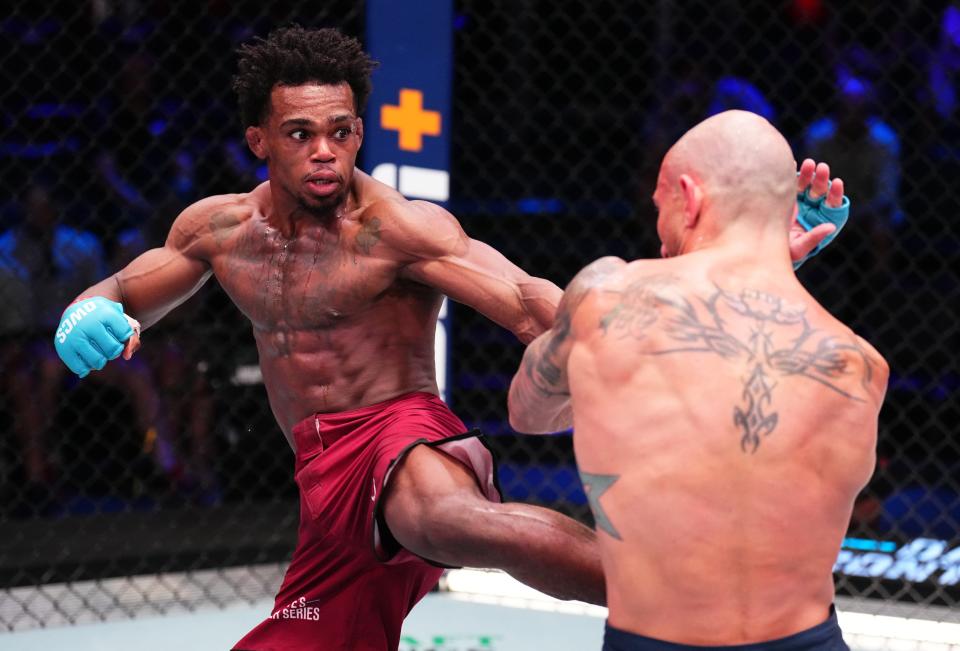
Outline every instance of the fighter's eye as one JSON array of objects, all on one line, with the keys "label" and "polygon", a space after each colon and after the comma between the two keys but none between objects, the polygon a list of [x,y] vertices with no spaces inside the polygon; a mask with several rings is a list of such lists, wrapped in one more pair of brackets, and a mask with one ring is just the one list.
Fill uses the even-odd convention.
[{"label": "fighter's eye", "polygon": [[309,135],[307,131],[303,129],[298,129],[290,132],[290,137],[295,140],[304,141],[308,139]]},{"label": "fighter's eye", "polygon": [[352,128],[342,127],[337,129],[334,133],[334,137],[338,140],[342,141],[347,139],[352,132]]}]

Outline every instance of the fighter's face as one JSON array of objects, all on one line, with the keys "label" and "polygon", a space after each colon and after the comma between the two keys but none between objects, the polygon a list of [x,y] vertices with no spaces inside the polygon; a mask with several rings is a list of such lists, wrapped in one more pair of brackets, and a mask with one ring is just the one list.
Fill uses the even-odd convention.
[{"label": "fighter's face", "polygon": [[356,115],[352,90],[346,82],[334,85],[307,84],[298,86],[275,86],[272,91],[269,116],[261,126],[247,128],[247,140],[256,155],[267,160],[271,184],[277,185],[303,208],[314,213],[328,213],[344,203],[349,191],[357,154],[362,141],[362,120]]}]

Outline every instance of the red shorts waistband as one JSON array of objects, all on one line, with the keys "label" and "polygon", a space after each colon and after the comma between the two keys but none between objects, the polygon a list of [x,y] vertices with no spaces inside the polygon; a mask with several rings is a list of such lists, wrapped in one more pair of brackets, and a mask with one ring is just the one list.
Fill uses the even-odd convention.
[{"label": "red shorts waistband", "polygon": [[297,457],[312,456],[345,436],[354,432],[375,416],[388,414],[397,409],[412,404],[432,403],[446,406],[437,394],[420,391],[416,391],[397,396],[388,400],[340,412],[315,413],[296,424],[292,430]]}]

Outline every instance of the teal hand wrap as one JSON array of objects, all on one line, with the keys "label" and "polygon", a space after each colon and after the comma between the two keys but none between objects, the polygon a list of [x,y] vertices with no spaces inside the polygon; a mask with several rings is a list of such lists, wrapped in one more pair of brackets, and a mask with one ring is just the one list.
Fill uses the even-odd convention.
[{"label": "teal hand wrap", "polygon": [[124,315],[122,304],[100,297],[93,297],[81,300],[69,306],[64,312],[54,338],[54,346],[61,359],[72,371],[82,378],[89,374],[90,370],[101,370],[108,360],[114,359],[122,353],[125,343],[134,333],[133,327]]},{"label": "teal hand wrap", "polygon": [[798,268],[810,258],[816,255],[832,242],[849,219],[850,201],[845,194],[839,207],[830,207],[824,204],[828,192],[815,199],[810,197],[808,188],[797,195],[798,207],[797,221],[808,232],[817,226],[827,223],[832,224],[837,228],[802,259],[794,263],[794,269]]}]

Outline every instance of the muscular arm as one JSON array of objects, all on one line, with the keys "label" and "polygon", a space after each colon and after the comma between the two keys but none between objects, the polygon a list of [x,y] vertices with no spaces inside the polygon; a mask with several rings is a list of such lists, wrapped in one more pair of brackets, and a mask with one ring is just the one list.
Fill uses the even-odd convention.
[{"label": "muscular arm", "polygon": [[531,433],[547,433],[567,429],[572,426],[572,414],[567,373],[567,362],[573,342],[574,319],[577,309],[591,290],[611,274],[623,266],[624,262],[618,258],[609,257],[598,260],[584,268],[569,284],[557,311],[556,320],[552,328],[541,335],[527,347],[520,368],[513,378],[508,398],[510,424],[516,431]]},{"label": "muscular arm", "polygon": [[382,239],[393,249],[401,253],[405,261],[401,276],[435,288],[457,301],[470,306],[500,325],[510,330],[524,343],[528,343],[551,326],[562,292],[552,282],[530,276],[489,245],[469,238],[452,215],[438,206],[425,202],[393,202],[386,209],[392,213],[389,219],[381,220]]},{"label": "muscular arm", "polygon": [[125,268],[85,290],[80,296],[101,296],[123,304],[125,313],[140,321],[145,329],[194,294],[211,275],[205,235],[209,234],[208,221],[224,200],[217,198],[210,198],[194,204],[183,211],[175,220],[164,246],[146,251],[128,264]]}]

